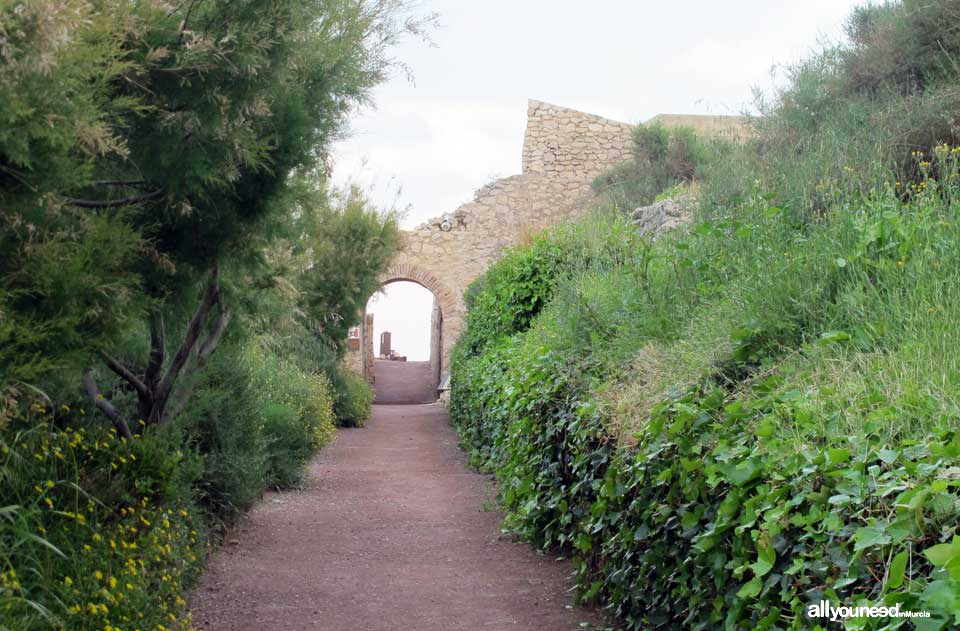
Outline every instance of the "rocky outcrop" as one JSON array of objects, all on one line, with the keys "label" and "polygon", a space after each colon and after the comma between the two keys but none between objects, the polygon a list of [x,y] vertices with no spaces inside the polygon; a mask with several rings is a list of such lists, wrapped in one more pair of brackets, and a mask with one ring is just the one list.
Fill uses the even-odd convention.
[{"label": "rocky outcrop", "polygon": [[693,209],[697,200],[691,195],[684,195],[676,198],[663,200],[647,206],[637,208],[631,214],[631,218],[643,234],[652,238],[656,238],[669,231],[689,225],[693,219]]}]

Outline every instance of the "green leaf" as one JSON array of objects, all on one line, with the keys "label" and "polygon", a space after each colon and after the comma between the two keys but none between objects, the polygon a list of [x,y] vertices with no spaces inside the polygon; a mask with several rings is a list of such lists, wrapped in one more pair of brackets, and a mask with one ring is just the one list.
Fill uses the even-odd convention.
[{"label": "green leaf", "polygon": [[955,535],[950,543],[936,545],[926,549],[923,552],[924,556],[932,563],[938,567],[946,568],[952,578],[960,580],[960,536]]},{"label": "green leaf", "polygon": [[755,598],[760,592],[762,588],[762,582],[759,576],[755,576],[738,591],[737,596],[740,598]]},{"label": "green leaf", "polygon": [[852,337],[846,331],[828,331],[821,334],[820,343],[822,345],[827,345],[835,343],[840,343],[849,341]]},{"label": "green leaf", "polygon": [[832,448],[828,450],[828,457],[830,462],[834,464],[841,464],[848,461],[851,456],[850,450],[843,448]]},{"label": "green leaf", "polygon": [[854,535],[855,544],[854,550],[859,551],[867,548],[889,544],[891,540],[889,535],[880,528],[873,526],[859,528]]},{"label": "green leaf", "polygon": [[758,558],[756,562],[750,565],[757,577],[761,577],[767,574],[774,566],[776,559],[776,552],[772,545],[768,543],[761,543],[758,547]]},{"label": "green leaf", "polygon": [[888,579],[886,585],[887,589],[897,589],[903,584],[908,557],[908,551],[900,551],[893,559],[889,568]]},{"label": "green leaf", "polygon": [[926,608],[941,611],[960,619],[960,583],[952,580],[937,580],[929,583],[921,595],[921,601]]},{"label": "green leaf", "polygon": [[720,469],[729,482],[736,486],[742,486],[754,478],[760,471],[760,466],[752,460],[745,460],[736,464],[721,465]]}]

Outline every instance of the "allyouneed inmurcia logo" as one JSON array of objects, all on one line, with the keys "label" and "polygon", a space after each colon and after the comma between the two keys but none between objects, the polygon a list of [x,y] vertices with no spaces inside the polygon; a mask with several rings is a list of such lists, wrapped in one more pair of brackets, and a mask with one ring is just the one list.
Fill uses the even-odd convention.
[{"label": "allyouneed inmurcia logo", "polygon": [[828,619],[832,622],[852,618],[929,618],[931,614],[927,611],[911,611],[901,610],[900,603],[890,606],[833,606],[829,601],[824,600],[809,605],[807,609],[807,618],[813,618]]}]

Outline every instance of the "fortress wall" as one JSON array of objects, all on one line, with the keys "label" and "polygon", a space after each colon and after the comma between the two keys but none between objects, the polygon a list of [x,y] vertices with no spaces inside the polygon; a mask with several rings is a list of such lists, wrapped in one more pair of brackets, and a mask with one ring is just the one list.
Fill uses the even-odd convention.
[{"label": "fortress wall", "polygon": [[528,104],[528,118],[522,154],[523,173],[543,173],[554,179],[559,179],[582,186],[588,185],[594,177],[610,167],[631,158],[631,134],[635,126],[531,99]]}]

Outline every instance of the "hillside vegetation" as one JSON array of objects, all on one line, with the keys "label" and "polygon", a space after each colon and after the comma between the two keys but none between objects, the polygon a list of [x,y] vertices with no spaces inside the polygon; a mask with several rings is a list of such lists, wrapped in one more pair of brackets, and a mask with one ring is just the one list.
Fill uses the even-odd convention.
[{"label": "hillside vegetation", "polygon": [[333,439],[336,425],[363,424],[373,396],[365,381],[339,367],[346,335],[398,246],[396,215],[377,211],[357,190],[334,191],[327,185],[329,144],[343,133],[348,116],[393,67],[389,51],[399,36],[421,28],[403,0],[252,0],[248,2],[0,1],[0,630],[190,630],[184,598],[220,532],[268,489],[298,486],[310,456]]},{"label": "hillside vegetation", "polygon": [[[544,548],[560,548],[573,558],[582,601],[601,604],[632,629],[828,629],[837,624],[806,616],[809,604],[894,606],[931,612],[930,618],[861,618],[845,622],[845,629],[956,629],[960,624],[960,318],[960,141],[952,122],[960,110],[950,97],[960,86],[956,65],[960,13],[952,1],[887,3],[855,11],[849,21],[849,41],[793,67],[787,87],[763,104],[754,137],[740,145],[681,136],[706,146],[689,177],[676,177],[640,144],[651,135],[638,131],[637,160],[616,170],[606,182],[627,182],[605,197],[588,220],[552,229],[500,259],[468,292],[468,325],[454,352],[450,412],[474,465],[497,474],[506,527]],[[651,243],[619,211],[632,209],[624,191],[641,191],[648,198],[686,179],[696,181],[700,199],[695,226]]]}]

